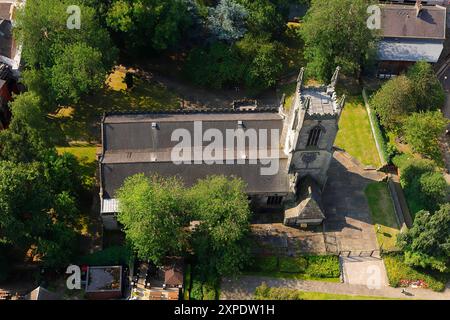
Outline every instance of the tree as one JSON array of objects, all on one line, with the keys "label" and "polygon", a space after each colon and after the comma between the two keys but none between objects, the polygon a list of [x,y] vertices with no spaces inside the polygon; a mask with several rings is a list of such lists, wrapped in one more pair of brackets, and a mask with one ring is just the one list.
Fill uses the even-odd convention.
[{"label": "tree", "polygon": [[413,96],[413,85],[409,79],[405,76],[401,75],[385,83],[380,90],[376,92],[372,98],[370,103],[379,117],[380,121],[384,128],[396,132],[401,131],[402,124],[407,115],[415,111],[415,102]]},{"label": "tree", "polygon": [[44,266],[60,266],[68,262],[73,253],[74,230],[74,222],[80,213],[75,205],[75,198],[67,191],[62,191],[54,187],[53,177],[49,176],[44,164],[39,162],[25,163],[15,163],[7,161],[0,161],[0,238],[2,243],[11,244],[25,252],[32,248],[33,255],[39,258]]},{"label": "tree", "polygon": [[449,122],[442,114],[439,110],[437,111],[431,111],[416,113],[414,113],[407,117],[403,126],[403,131],[405,135],[406,142],[411,146],[414,151],[436,160],[441,159],[441,153],[439,147],[439,138],[444,132],[446,127]]},{"label": "tree", "polygon": [[[42,102],[47,105],[47,111],[54,112],[58,104],[78,101],[79,95],[92,92],[99,88],[100,81],[79,83],[87,78],[80,77],[80,70],[84,67],[94,74],[90,74],[88,79],[106,78],[106,71],[110,69],[115,59],[117,51],[112,44],[108,33],[99,23],[94,9],[83,4],[82,0],[62,0],[58,1],[50,0],[29,0],[27,5],[18,10],[14,32],[17,39],[23,46],[23,58],[26,62],[27,69],[23,74],[23,81],[29,90],[41,95]],[[71,5],[79,5],[81,12],[81,29],[69,29],[66,24],[69,17],[65,10]],[[66,81],[75,80],[78,95],[74,96],[74,91],[67,92]],[[92,48],[89,53],[96,53],[86,61],[80,58],[87,58],[85,49],[82,53],[81,46]],[[83,53],[82,57],[67,56],[71,54],[76,55]],[[95,68],[91,67],[93,61],[97,64]],[[69,73],[65,77],[61,76],[63,72]],[[82,64],[75,67],[74,63]],[[52,71],[55,64],[59,65]],[[53,75],[59,77],[53,80]],[[89,66],[83,66],[86,62]]]},{"label": "tree", "polygon": [[286,27],[286,24],[280,11],[276,4],[268,0],[255,1],[249,0],[236,0],[236,2],[241,4],[244,6],[248,13],[247,23],[249,31],[254,35],[261,36],[263,33],[269,35],[269,37],[275,36],[276,37],[281,35]]},{"label": "tree", "polygon": [[244,79],[245,85],[253,91],[258,92],[267,88],[274,86],[278,77],[283,69],[282,63],[279,57],[277,46],[281,45],[274,41],[270,41],[266,38],[247,36],[237,43],[237,47],[246,64],[246,70],[244,73]]},{"label": "tree", "polygon": [[113,0],[106,16],[107,25],[112,29],[120,34],[123,42],[125,43],[127,48],[131,47],[135,53],[144,49],[152,49],[156,51],[165,50],[175,46],[183,37],[187,29],[191,26],[192,22],[191,12],[187,1],[179,0],[165,1],[167,0]]},{"label": "tree", "polygon": [[376,34],[371,30],[367,28],[367,22],[369,15],[366,10],[371,1],[367,0],[312,0],[310,8],[304,20],[301,33],[305,43],[305,56],[308,61],[308,70],[315,76],[324,81],[329,81],[337,65],[342,67],[343,73],[352,76],[358,77],[363,67],[368,64],[374,55],[376,45]]},{"label": "tree", "polygon": [[196,84],[213,88],[218,89],[228,85],[232,85],[238,83],[243,76],[245,67],[239,54],[235,47],[218,42],[217,42],[206,48],[196,48],[191,51],[189,55],[186,63],[184,72],[188,78]]},{"label": "tree", "polygon": [[43,157],[51,145],[50,136],[48,130],[49,125],[44,116],[41,106],[41,101],[38,95],[32,92],[27,92],[17,96],[11,105],[12,116],[12,120],[8,129],[0,132],[0,160],[6,160],[16,162],[30,162]]},{"label": "tree", "polygon": [[419,61],[410,68],[407,73],[407,77],[410,79],[414,86],[414,95],[418,111],[419,110],[438,110],[445,104],[445,92],[431,65],[424,61]]},{"label": "tree", "polygon": [[228,178],[224,176],[211,176],[197,182],[189,191],[188,196],[193,218],[201,221],[194,234],[193,247],[199,263],[204,273],[211,273],[221,275],[237,274],[249,260],[249,249],[246,239],[250,227],[249,222],[251,214],[245,189],[245,185],[243,181],[237,178]]},{"label": "tree", "polygon": [[427,211],[421,211],[417,213],[414,222],[413,227],[405,233],[399,235],[397,240],[399,245],[405,252],[405,262],[410,265],[425,268],[431,267],[442,272],[447,272],[449,269],[450,247],[450,202],[441,206],[440,209],[433,214]]},{"label": "tree", "polygon": [[433,161],[425,160],[411,159],[401,170],[400,183],[406,194],[409,203],[408,203],[413,214],[421,210],[434,211],[444,201],[448,191],[448,186],[442,174],[437,170]]},{"label": "tree", "polygon": [[179,179],[175,178],[164,178],[157,176],[147,177],[141,173],[127,178],[123,185],[117,192],[117,198],[119,201],[119,213],[117,217],[118,221],[124,225],[124,231],[128,239],[140,258],[152,260],[155,264],[160,264],[167,255],[176,255],[181,253],[186,243],[186,233],[183,229],[186,223],[185,210],[185,205],[183,197],[183,186]]},{"label": "tree", "polygon": [[102,54],[97,50],[83,43],[78,43],[67,46],[60,56],[55,58],[55,63],[51,69],[51,87],[55,92],[56,100],[63,104],[78,103],[81,97],[86,94],[102,87],[104,82],[107,71],[102,62]]},{"label": "tree", "polygon": [[246,31],[246,19],[248,15],[245,7],[231,0],[220,0],[219,4],[214,8],[210,8],[207,22],[209,30],[215,39],[225,41],[231,43],[243,37]]}]

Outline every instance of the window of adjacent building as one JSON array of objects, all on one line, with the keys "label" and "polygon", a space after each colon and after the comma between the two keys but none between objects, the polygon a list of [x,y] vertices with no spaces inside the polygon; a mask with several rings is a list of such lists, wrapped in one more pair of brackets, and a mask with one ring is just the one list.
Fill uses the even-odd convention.
[{"label": "window of adjacent building", "polygon": [[319,126],[317,126],[310,130],[308,139],[307,144],[307,146],[318,146],[319,139],[321,134],[322,130]]}]

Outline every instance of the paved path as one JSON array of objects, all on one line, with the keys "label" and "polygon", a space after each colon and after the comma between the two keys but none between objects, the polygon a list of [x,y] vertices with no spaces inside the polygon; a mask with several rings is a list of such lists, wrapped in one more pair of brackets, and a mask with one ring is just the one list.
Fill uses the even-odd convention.
[{"label": "paved path", "polygon": [[342,267],[342,271],[344,283],[355,285],[367,285],[379,287],[387,287],[389,283],[385,266],[383,260],[379,258],[367,257],[341,257],[340,260]]},{"label": "paved path", "polygon": [[369,183],[382,180],[386,175],[373,170],[366,170],[346,153],[339,151],[335,151],[328,173],[328,180],[323,195],[323,202],[326,219],[324,222],[324,229],[327,246],[330,252],[347,251],[366,251],[377,250],[378,246],[369,208],[364,192],[364,190]]},{"label": "paved path", "polygon": [[221,288],[221,300],[238,300],[236,299],[248,300],[252,299],[255,289],[264,282],[270,287],[279,287],[305,291],[308,292],[317,292],[348,295],[357,295],[379,297],[409,299],[421,299],[444,300],[450,300],[450,290],[448,287],[444,293],[433,292],[427,289],[417,289],[407,288],[406,290],[409,295],[402,294],[400,288],[383,287],[379,289],[370,289],[366,286],[362,285],[356,285],[341,283],[333,283],[327,282],[269,278],[268,277],[246,276],[242,276],[235,280],[227,279],[223,280]]}]

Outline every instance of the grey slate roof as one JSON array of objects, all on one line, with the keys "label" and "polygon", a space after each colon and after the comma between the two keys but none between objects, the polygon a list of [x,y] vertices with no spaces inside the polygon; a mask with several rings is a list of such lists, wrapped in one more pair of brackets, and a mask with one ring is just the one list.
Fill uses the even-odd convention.
[{"label": "grey slate roof", "polygon": [[[283,119],[278,113],[276,108],[271,110],[223,112],[213,111],[200,113],[196,112],[121,114],[112,114],[105,117],[103,123],[103,145],[105,149],[101,161],[103,199],[114,198],[117,189],[121,187],[126,178],[135,174],[142,173],[149,175],[157,173],[163,176],[179,176],[187,186],[194,184],[197,180],[212,175],[223,175],[241,177],[247,184],[247,193],[252,194],[277,193],[284,194],[289,191],[289,183],[287,169],[287,159],[280,147],[279,141],[272,147],[270,141],[270,132],[275,129],[279,130],[280,138],[283,125]],[[244,131],[250,129],[266,129],[268,133],[268,154],[259,159],[260,155],[257,151],[258,146],[247,146],[244,165],[234,160],[234,164],[176,164],[171,161],[172,148],[180,142],[171,140],[172,133],[177,129],[186,129],[194,138],[194,124],[197,120],[202,122],[202,134],[209,129],[215,129],[220,131],[225,138],[228,129],[235,131],[239,126],[237,121],[242,121]],[[258,161],[254,164],[249,160],[271,160],[274,156],[271,152],[272,148],[276,149],[279,155],[275,157],[279,162],[279,168],[278,175],[261,176],[261,168],[268,166]],[[244,160],[237,153],[228,158],[224,148],[223,159]],[[202,142],[201,149],[212,142]]]},{"label": "grey slate roof", "polygon": [[416,16],[416,10],[415,6],[394,4],[381,5],[381,22],[382,36],[386,38],[406,38],[429,39],[439,39],[444,40],[446,36],[446,11],[445,7],[437,6],[424,6],[419,16]]},{"label": "grey slate roof", "polygon": [[378,59],[384,61],[407,61],[414,62],[422,60],[432,63],[436,63],[439,59],[444,47],[443,41],[439,40],[394,39],[386,39],[379,42],[378,49]]}]

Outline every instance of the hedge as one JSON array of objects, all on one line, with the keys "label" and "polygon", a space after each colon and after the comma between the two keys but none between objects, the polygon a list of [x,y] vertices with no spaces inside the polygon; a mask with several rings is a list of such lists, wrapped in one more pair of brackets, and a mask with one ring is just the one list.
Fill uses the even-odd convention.
[{"label": "hedge", "polygon": [[120,265],[129,265],[131,261],[132,257],[132,253],[129,247],[123,246],[113,246],[103,250],[84,256],[79,259],[79,264],[84,264],[92,266],[97,266]]},{"label": "hedge", "polygon": [[304,273],[308,265],[308,261],[305,257],[291,258],[284,257],[279,259],[279,269],[281,272],[294,273]]},{"label": "hedge", "polygon": [[309,275],[314,277],[325,278],[336,278],[340,276],[340,271],[339,258],[336,256],[329,255],[323,256],[307,256],[308,264],[305,273]]},{"label": "hedge", "polygon": [[256,257],[251,267],[255,270],[263,272],[273,272],[278,270],[278,258],[275,256],[270,256],[266,257]]},{"label": "hedge", "polygon": [[300,257],[281,257],[279,258],[275,256],[265,257],[256,257],[254,260],[255,262],[251,269],[246,271],[267,274],[274,274],[279,273],[304,275],[315,278],[339,278],[340,274],[340,270],[339,257],[332,255],[307,255]]}]

